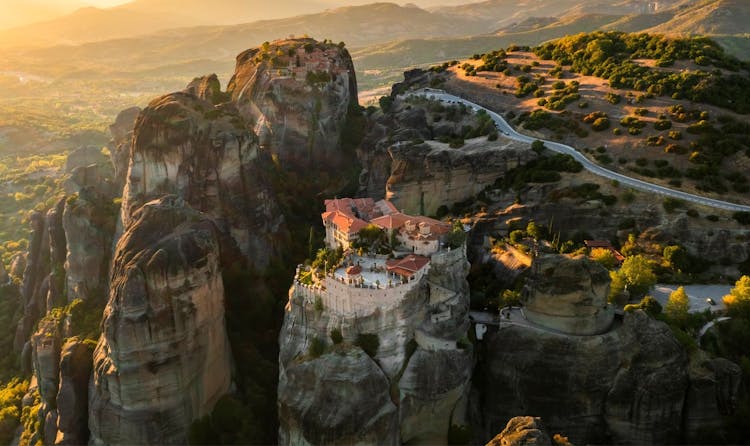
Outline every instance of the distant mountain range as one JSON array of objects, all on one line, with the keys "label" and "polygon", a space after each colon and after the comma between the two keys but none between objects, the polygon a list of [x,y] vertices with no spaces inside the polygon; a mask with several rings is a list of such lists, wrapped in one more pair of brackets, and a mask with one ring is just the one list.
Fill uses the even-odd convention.
[{"label": "distant mountain range", "polygon": [[[212,68],[219,73],[231,70],[229,58],[244,49],[266,41],[293,35],[344,41],[351,49],[365,86],[391,81],[406,67],[429,64],[461,57],[513,44],[533,45],[569,34],[604,29],[617,29],[630,32],[646,31],[673,34],[710,34],[739,58],[750,59],[750,0],[492,0],[455,6],[424,9],[411,5],[400,6],[393,3],[377,3],[339,8],[288,18],[233,25],[178,27],[180,23],[201,20],[214,23],[242,19],[261,6],[260,0],[217,0],[213,2],[194,0],[136,0],[119,7],[104,9],[88,8],[56,20],[0,33],[0,42],[27,43],[18,33],[48,41],[63,39],[67,44],[24,50],[0,51],[10,65],[30,60],[45,61],[34,65],[34,69],[52,77],[71,72],[104,74],[173,71],[186,66]],[[278,7],[300,12],[318,7],[327,0],[304,1],[277,0]],[[80,44],[71,43],[84,40],[96,40],[99,35],[116,35],[121,37]]]}]

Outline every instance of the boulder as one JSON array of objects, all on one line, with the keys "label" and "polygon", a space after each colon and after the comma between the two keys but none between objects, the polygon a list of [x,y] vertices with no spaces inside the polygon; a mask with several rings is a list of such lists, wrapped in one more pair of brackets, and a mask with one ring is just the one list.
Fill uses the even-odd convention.
[{"label": "boulder", "polygon": [[193,95],[201,99],[209,102],[215,105],[225,101],[229,98],[227,94],[222,92],[220,82],[215,74],[196,78],[191,82],[189,83],[185,90],[185,92]]}]

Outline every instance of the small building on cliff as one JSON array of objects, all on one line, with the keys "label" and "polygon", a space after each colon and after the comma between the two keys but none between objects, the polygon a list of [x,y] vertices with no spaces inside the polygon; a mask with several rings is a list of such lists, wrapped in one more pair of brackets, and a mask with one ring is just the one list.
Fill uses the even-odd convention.
[{"label": "small building on cliff", "polygon": [[424,216],[413,216],[402,213],[389,201],[385,200],[375,201],[371,198],[354,199],[350,198],[325,200],[326,211],[321,215],[326,231],[325,241],[327,246],[332,249],[342,248],[347,251],[359,237],[359,232],[368,226],[373,225],[385,231],[389,239],[395,238],[404,249],[418,255],[427,256],[438,251],[446,236],[450,231],[450,227],[447,223]]},{"label": "small building on cliff", "polygon": [[[339,198],[325,201],[325,211],[321,216],[326,232],[325,243],[330,250],[342,249],[345,253],[340,265],[328,265],[321,280],[312,285],[303,283],[299,280],[302,270],[298,269],[295,281],[296,288],[306,301],[313,303],[319,300],[326,307],[343,314],[357,313],[376,307],[386,307],[396,303],[417,286],[430,269],[434,262],[443,263],[450,261],[456,256],[464,256],[465,246],[460,249],[451,249],[446,241],[452,229],[447,223],[426,217],[409,215],[399,212],[393,204],[386,200],[375,201],[371,198]],[[389,242],[386,255],[353,250],[365,228],[379,229]]]}]

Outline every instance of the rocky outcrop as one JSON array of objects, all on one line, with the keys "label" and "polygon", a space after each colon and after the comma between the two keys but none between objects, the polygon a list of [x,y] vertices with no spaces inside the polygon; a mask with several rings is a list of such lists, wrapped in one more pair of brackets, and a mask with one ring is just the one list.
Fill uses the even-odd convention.
[{"label": "rocky outcrop", "polygon": [[515,417],[511,419],[501,433],[488,442],[486,446],[552,446],[552,441],[550,436],[543,424],[541,419],[537,417],[523,416],[525,417]]},{"label": "rocky outcrop", "polygon": [[65,198],[59,200],[57,204],[48,211],[46,217],[46,225],[48,233],[50,256],[50,274],[48,280],[49,286],[46,298],[46,303],[45,312],[48,312],[55,308],[65,305],[65,272],[64,265],[67,253],[67,241],[65,231],[63,227],[63,212],[65,204]]},{"label": "rocky outcrop", "polygon": [[[339,428],[336,420],[320,420],[318,413],[337,413],[339,409],[358,402],[357,393],[350,395],[341,391],[339,383],[300,380],[295,378],[314,369],[325,370],[334,369],[342,359],[337,357],[340,351],[360,351],[354,346],[361,334],[377,335],[379,347],[366,368],[386,381],[376,394],[374,389],[369,393],[373,401],[388,401],[398,409],[391,420],[380,425],[376,443],[407,442],[446,443],[449,426],[466,426],[466,405],[473,361],[473,347],[466,337],[468,327],[468,284],[465,279],[468,269],[464,250],[454,250],[440,259],[433,258],[428,274],[392,304],[377,306],[354,313],[342,313],[332,308],[322,308],[306,297],[306,289],[299,282],[292,287],[280,337],[279,415],[281,444],[318,443],[324,438],[324,443],[347,443],[360,441]],[[314,360],[309,355],[310,344],[321,342],[327,345],[330,352]],[[388,412],[390,405],[368,403],[366,407],[371,416]],[[332,345],[329,337],[332,330],[339,330],[344,338],[340,345]],[[318,396],[331,393],[341,396],[337,399],[323,399]],[[348,361],[354,361],[352,353],[347,353]]]},{"label": "rocky outcrop", "polygon": [[87,444],[89,435],[88,424],[88,388],[92,370],[93,346],[90,342],[86,342],[75,337],[67,340],[61,350],[59,367],[60,379],[56,400],[58,413],[57,428],[54,444],[59,445],[74,445]]},{"label": "rocky outcrop", "polygon": [[68,244],[67,255],[65,259],[66,285],[68,302],[78,299],[87,300],[95,300],[103,304],[106,300],[106,290],[108,282],[109,263],[118,215],[118,206],[115,198],[118,193],[117,188],[113,181],[111,168],[100,165],[91,165],[75,169],[66,183],[66,188],[71,195],[67,198],[62,218],[62,223]]},{"label": "rocky outcrop", "polygon": [[229,99],[227,94],[221,91],[221,87],[220,82],[215,74],[196,78],[190,83],[188,85],[184,91],[210,103],[216,105],[225,102]]},{"label": "rocky outcrop", "polygon": [[505,175],[507,171],[524,163],[536,156],[527,144],[515,142],[509,139],[503,139],[493,142],[481,138],[455,150],[444,143],[430,142],[416,145],[404,144],[392,146],[388,151],[391,158],[391,172],[387,184],[386,198],[390,199],[399,209],[403,209],[407,212],[435,215],[441,206],[449,206],[471,199]]},{"label": "rocky outcrop", "polygon": [[218,227],[205,216],[191,209],[184,200],[173,195],[146,204],[131,214],[132,221],[118,243],[113,262],[109,302],[106,307],[102,335],[94,355],[94,373],[89,420],[93,444],[141,443],[146,444],[185,444],[191,421],[209,414],[217,400],[230,389],[231,357],[224,322],[224,293],[220,267],[220,239]]},{"label": "rocky outcrop", "polygon": [[0,285],[4,285],[8,283],[11,279],[11,277],[5,267],[4,263],[0,262]]},{"label": "rocky outcrop", "polygon": [[46,308],[46,299],[49,288],[48,276],[49,272],[49,233],[46,229],[44,215],[35,210],[30,216],[31,234],[21,289],[23,310],[23,315],[17,327],[14,343],[14,350],[20,353],[31,334],[34,326],[43,314]]},{"label": "rocky outcrop", "polygon": [[31,337],[32,361],[33,372],[38,384],[38,391],[41,398],[41,406],[37,414],[44,437],[45,444],[53,444],[56,437],[58,416],[56,400],[59,382],[59,368],[63,334],[63,319],[58,315],[51,315],[41,320],[37,332]]},{"label": "rocky outcrop", "polygon": [[687,355],[666,324],[654,320],[641,311],[626,313],[622,325],[603,334],[592,336],[569,336],[521,325],[504,325],[495,333],[486,335],[476,375],[481,377],[476,383],[475,401],[478,422],[474,432],[483,432],[485,442],[493,437],[508,420],[520,413],[533,413],[542,417],[553,432],[565,432],[573,443],[602,443],[659,444],[682,441],[683,404],[688,390]]},{"label": "rocky outcrop", "polygon": [[279,416],[284,421],[279,438],[279,444],[371,444],[394,445],[400,444],[398,432],[398,408],[391,400],[388,378],[373,360],[361,348],[351,346],[336,348],[335,352],[292,366],[281,377],[279,392]]},{"label": "rocky outcrop", "polygon": [[245,121],[252,124],[260,139],[260,145],[268,148],[284,162],[306,166],[326,166],[322,163],[336,163],[341,161],[339,147],[350,111],[357,106],[357,84],[352,60],[347,50],[342,46],[318,42],[312,39],[289,39],[266,44],[259,48],[250,49],[238,55],[236,69],[227,89]]},{"label": "rocky outcrop", "polygon": [[[392,104],[372,114],[358,154],[363,167],[359,177],[360,192],[365,196],[389,198],[398,208],[410,213],[436,214],[439,207],[448,207],[472,199],[512,169],[537,157],[528,144],[516,142],[495,134],[494,126],[488,118],[458,105],[447,105],[419,97],[403,98],[396,95],[401,89],[398,84],[393,87]],[[468,138],[459,148],[452,148],[446,142],[450,140],[462,140]],[[492,139],[485,137],[488,133],[493,133]]]},{"label": "rocky outcrop", "polygon": [[19,253],[14,256],[11,261],[10,265],[9,274],[11,278],[22,279],[26,266],[26,253]]},{"label": "rocky outcrop", "polygon": [[684,426],[686,442],[693,444],[706,443],[716,439],[721,439],[725,421],[725,416],[734,413],[737,407],[737,400],[742,374],[741,368],[732,362],[722,358],[709,359],[704,355],[694,355],[691,359],[689,371],[690,384],[685,401],[685,419]]},{"label": "rocky outcrop", "polygon": [[110,152],[110,159],[114,169],[114,181],[118,189],[118,196],[125,184],[129,162],[133,136],[133,132],[136,120],[141,111],[140,107],[131,107],[120,112],[117,116],[114,123],[109,128],[112,138],[107,146]]},{"label": "rocky outcrop", "polygon": [[254,266],[265,267],[279,247],[277,242],[285,236],[284,220],[274,200],[268,168],[271,164],[268,154],[260,152],[255,135],[246,129],[243,120],[232,103],[216,105],[191,93],[181,92],[164,96],[151,102],[137,120],[128,178],[123,194],[122,207],[122,225],[127,229],[132,223],[132,213],[144,203],[167,194],[175,194],[183,198],[196,210],[204,212],[220,225],[221,230],[231,234],[236,244]]},{"label": "rocky outcrop", "polygon": [[531,273],[526,283],[522,297],[525,317],[531,322],[563,333],[575,335],[590,335],[602,333],[609,329],[614,319],[614,308],[607,303],[610,279],[607,269],[585,256],[571,257],[549,254],[541,254],[534,259],[531,268]]},{"label": "rocky outcrop", "polygon": [[94,146],[84,146],[75,150],[68,155],[66,161],[64,168],[65,172],[69,173],[79,167],[84,167],[93,164],[100,164],[107,163],[108,161],[107,157],[103,154],[101,148]]}]

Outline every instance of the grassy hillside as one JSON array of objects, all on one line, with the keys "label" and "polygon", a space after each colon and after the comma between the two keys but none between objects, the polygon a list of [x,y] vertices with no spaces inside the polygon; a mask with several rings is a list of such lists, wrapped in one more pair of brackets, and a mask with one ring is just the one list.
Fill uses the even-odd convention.
[{"label": "grassy hillside", "polygon": [[673,39],[657,35],[596,32],[565,37],[526,51],[513,49],[495,51],[461,61],[453,67],[439,66],[433,70],[443,77],[443,88],[503,113],[516,125],[535,135],[564,142],[580,150],[594,161],[614,170],[687,191],[745,203],[750,202],[750,180],[746,173],[750,167],[750,72],[747,65],[726,54],[716,43],[704,38]]}]

